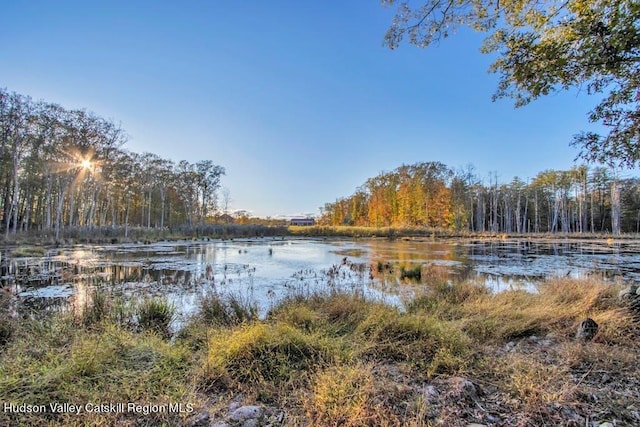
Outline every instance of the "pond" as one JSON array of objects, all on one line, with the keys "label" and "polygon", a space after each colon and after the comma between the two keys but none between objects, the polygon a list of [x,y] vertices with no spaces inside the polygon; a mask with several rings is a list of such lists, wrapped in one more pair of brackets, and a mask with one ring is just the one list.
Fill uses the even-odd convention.
[{"label": "pond", "polygon": [[[452,282],[471,279],[484,283],[495,292],[517,288],[535,292],[535,284],[547,277],[560,276],[582,277],[593,275],[612,281],[640,281],[640,241],[570,240],[481,240],[431,241],[372,239],[368,240],[254,239],[248,240],[159,242],[151,244],[78,245],[73,247],[48,249],[44,256],[10,258],[8,249],[2,252],[0,279],[2,285],[17,298],[18,306],[33,313],[86,306],[93,288],[100,287],[127,298],[164,295],[174,303],[182,319],[193,311],[199,297],[211,292],[228,293],[257,301],[262,315],[280,298],[292,292],[305,292],[328,287],[357,289],[372,297],[383,299],[397,305],[434,279]],[[399,272],[421,265],[422,280],[402,278]]]}]

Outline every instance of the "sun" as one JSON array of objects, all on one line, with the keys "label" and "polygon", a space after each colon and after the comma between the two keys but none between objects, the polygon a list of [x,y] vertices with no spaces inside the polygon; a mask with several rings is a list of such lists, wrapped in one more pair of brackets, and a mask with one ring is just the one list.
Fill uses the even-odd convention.
[{"label": "sun", "polygon": [[91,169],[93,165],[91,161],[89,159],[85,159],[81,161],[81,167],[87,170]]}]

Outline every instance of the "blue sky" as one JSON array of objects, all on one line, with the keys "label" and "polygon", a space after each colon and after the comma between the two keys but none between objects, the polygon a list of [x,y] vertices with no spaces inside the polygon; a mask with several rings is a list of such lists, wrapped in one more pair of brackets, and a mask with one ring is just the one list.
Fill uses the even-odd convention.
[{"label": "blue sky", "polygon": [[350,194],[368,178],[406,163],[440,161],[455,169],[471,163],[486,182],[493,171],[503,181],[531,178],[544,169],[570,169],[578,150],[568,146],[573,134],[588,129],[587,113],[597,101],[575,90],[548,97],[516,110],[510,100],[491,102],[498,76],[486,73],[492,58],[478,52],[483,35],[464,30],[425,51],[406,44],[394,52],[382,46],[383,36],[395,12],[376,1],[189,1],[36,1],[4,0],[0,6],[0,87],[71,108],[85,108],[120,123],[130,136],[125,148],[138,152],[149,151],[177,161],[210,159],[227,169],[222,184],[230,190],[232,209],[245,209],[262,216],[316,214],[324,203]]}]

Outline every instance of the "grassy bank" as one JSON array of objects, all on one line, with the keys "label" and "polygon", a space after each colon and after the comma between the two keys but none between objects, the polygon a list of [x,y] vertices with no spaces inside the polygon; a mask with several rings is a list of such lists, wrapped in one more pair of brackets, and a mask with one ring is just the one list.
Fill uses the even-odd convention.
[{"label": "grassy bank", "polygon": [[[272,308],[265,320],[258,319],[254,305],[242,299],[209,295],[201,300],[199,312],[171,337],[166,326],[172,315],[171,307],[161,300],[144,301],[135,307],[97,295],[84,314],[60,314],[41,321],[11,318],[8,302],[3,301],[0,325],[0,402],[48,406],[55,402],[82,405],[82,413],[12,413],[0,410],[0,425],[209,425],[226,419],[240,405],[259,405],[258,425],[426,426],[431,425],[466,425],[474,422],[489,425],[585,425],[594,421],[632,425],[638,422],[640,380],[638,328],[627,308],[617,297],[618,289],[595,281],[559,279],[542,284],[535,295],[513,290],[495,295],[471,282],[454,286],[437,282],[401,310],[355,293],[327,292],[291,295]],[[574,339],[576,327],[588,316],[601,326],[592,342]],[[135,405],[100,413],[84,410],[88,403],[97,405],[111,402]],[[182,403],[183,413],[171,405]]]},{"label": "grassy bank", "polygon": [[374,238],[401,239],[457,239],[479,239],[498,240],[510,238],[517,239],[578,239],[582,240],[601,239],[609,239],[613,238],[623,240],[640,239],[640,233],[630,233],[615,235],[608,233],[517,233],[485,232],[475,232],[464,230],[457,230],[442,228],[414,227],[372,227],[350,226],[331,226],[317,225],[315,226],[288,226],[288,233],[293,236],[316,237]]},{"label": "grassy bank", "polygon": [[173,241],[209,238],[216,239],[278,237],[289,235],[288,228],[284,226],[272,226],[253,224],[242,225],[238,224],[212,224],[189,227],[160,228],[130,227],[126,231],[124,227],[82,228],[65,229],[56,240],[54,231],[34,231],[5,235],[4,233],[0,234],[0,243],[8,245],[21,245],[34,244],[57,245],[84,243],[106,244],[111,243],[129,243],[133,242],[150,243],[161,241]]},{"label": "grassy bank", "polygon": [[152,243],[160,241],[170,241],[200,239],[222,239],[276,237],[351,238],[418,239],[475,239],[484,240],[529,239],[591,240],[604,239],[608,241],[640,239],[640,235],[636,233],[618,235],[614,236],[606,233],[504,233],[460,231],[447,229],[418,227],[369,227],[347,226],[273,226],[257,224],[210,224],[190,227],[158,228],[131,227],[126,231],[124,227],[82,228],[65,229],[57,239],[52,231],[32,231],[6,235],[0,233],[0,244],[17,246],[36,245],[50,245],[128,243]]}]

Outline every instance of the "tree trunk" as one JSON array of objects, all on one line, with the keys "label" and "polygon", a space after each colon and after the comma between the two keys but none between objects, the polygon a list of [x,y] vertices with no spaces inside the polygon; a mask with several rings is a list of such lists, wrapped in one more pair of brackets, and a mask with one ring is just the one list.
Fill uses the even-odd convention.
[{"label": "tree trunk", "polygon": [[620,195],[617,180],[614,180],[611,185],[611,209],[612,231],[613,235],[619,235],[621,231],[620,226],[621,209],[620,204]]},{"label": "tree trunk", "polygon": [[161,208],[160,227],[163,228],[164,226],[165,204],[166,194],[166,190],[161,189],[160,191],[161,203]]},{"label": "tree trunk", "polygon": [[521,232],[522,234],[522,228],[521,207],[521,196],[520,192],[518,192],[515,215],[516,228],[516,232],[520,234]]},{"label": "tree trunk", "polygon": [[151,225],[151,210],[152,196],[152,192],[151,189],[148,193],[148,202],[147,221],[147,228],[151,228],[150,223]]},{"label": "tree trunk", "polygon": [[125,218],[124,223],[125,221],[125,238],[128,238],[129,222],[128,223],[129,215],[129,210],[130,204],[129,197],[127,197],[126,200]]},{"label": "tree trunk", "polygon": [[69,193],[69,208],[68,210],[69,214],[69,218],[68,223],[69,227],[73,227],[75,204],[75,191],[76,189],[72,187],[70,192]]},{"label": "tree trunk", "polygon": [[538,194],[537,189],[534,194],[534,232],[539,234],[540,230],[539,215]]},{"label": "tree trunk", "polygon": [[528,192],[525,196],[525,205],[523,218],[522,223],[522,229],[525,233],[529,232],[529,230],[527,226],[528,204]]},{"label": "tree trunk", "polygon": [[58,240],[60,234],[62,223],[62,213],[66,189],[63,191],[60,179],[58,184],[59,188],[58,195],[58,200],[56,212],[55,229],[55,239]]},{"label": "tree trunk", "polygon": [[19,183],[18,170],[19,172],[19,160],[16,147],[16,151],[13,157],[14,183],[13,195],[12,200],[11,207],[11,211],[13,215],[13,227],[12,234],[17,234],[18,212]]},{"label": "tree trunk", "polygon": [[46,187],[45,215],[45,230],[51,230],[52,222],[51,206],[52,200],[52,178],[50,174],[47,174]]}]

